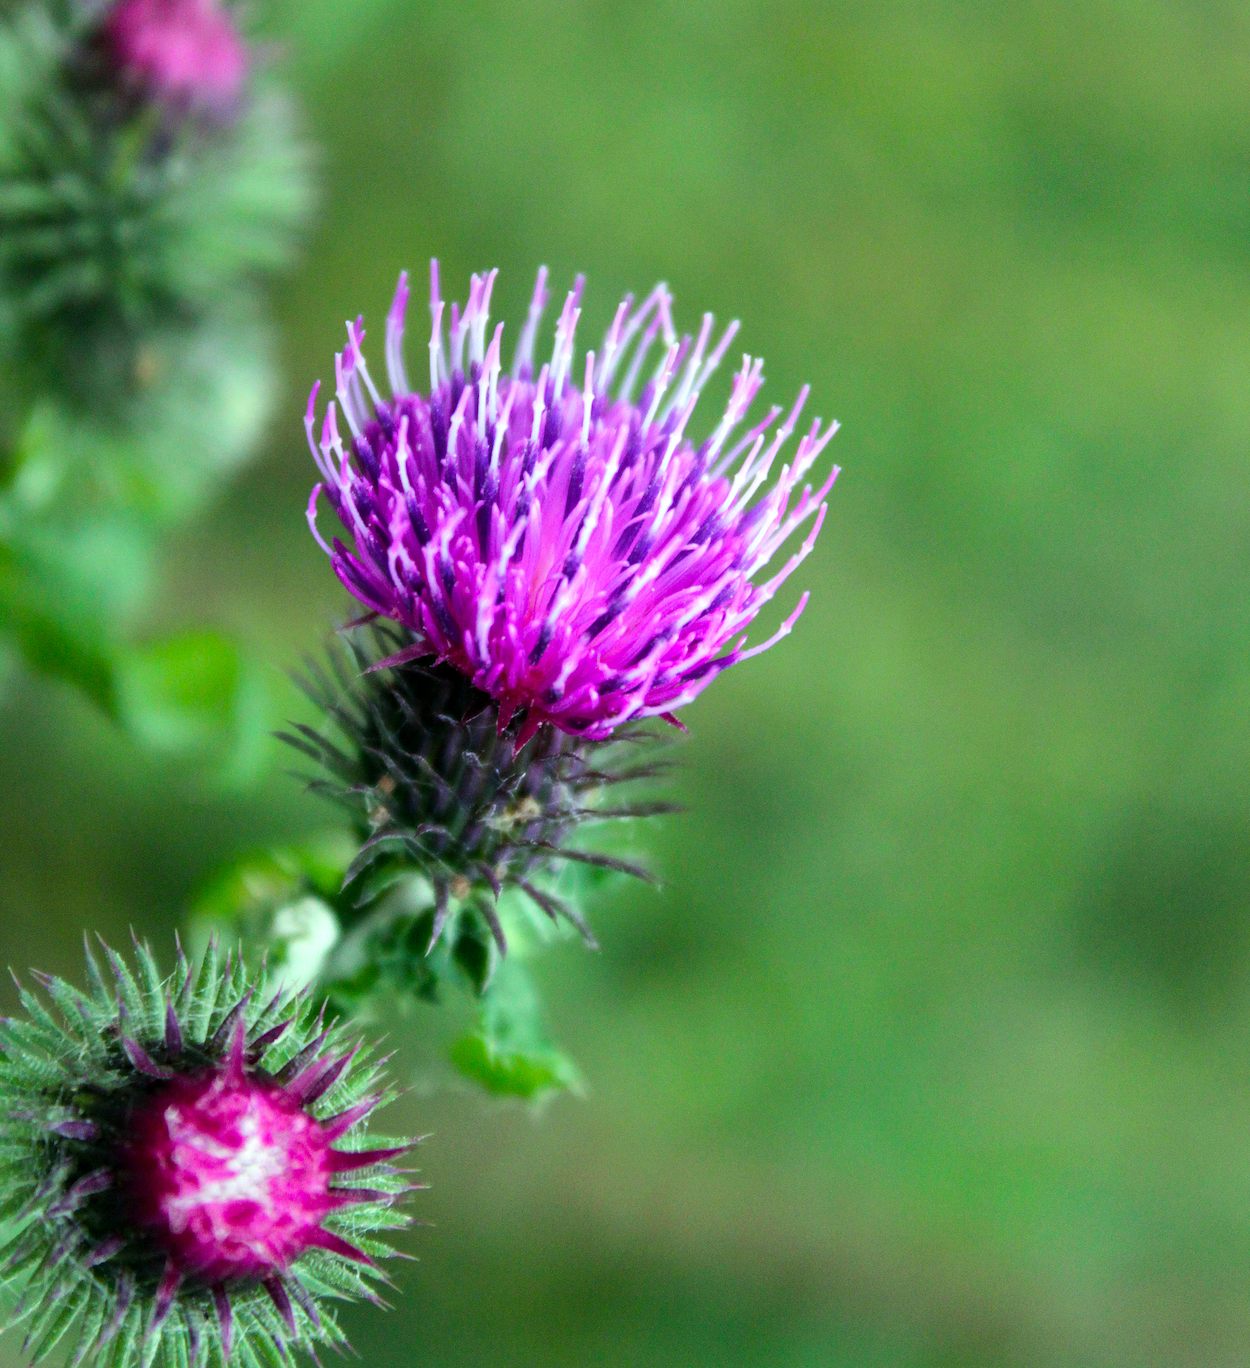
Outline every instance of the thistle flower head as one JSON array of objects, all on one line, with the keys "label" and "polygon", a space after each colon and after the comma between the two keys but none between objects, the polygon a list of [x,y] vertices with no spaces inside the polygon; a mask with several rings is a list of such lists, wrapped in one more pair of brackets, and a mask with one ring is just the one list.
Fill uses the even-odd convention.
[{"label": "thistle flower head", "polygon": [[[836,468],[817,492],[799,487],[837,427],[813,423],[771,486],[768,479],[799,420],[807,389],[770,437],[780,409],[738,434],[762,382],[762,362],[745,357],[724,413],[708,438],[696,445],[686,432],[702,389],[737,333],[735,322],[712,344],[712,316],[706,314],[697,340],[675,335],[666,287],[660,285],[639,305],[623,300],[598,354],[591,352],[576,375],[574,344],[582,287],[580,278],[558,320],[552,357],[534,376],[534,341],[547,298],[546,271],[541,271],[509,375],[502,371],[502,324],[486,343],[494,271],[473,279],[466,308],[452,304],[447,331],[435,262],[431,272],[430,392],[423,396],[409,385],[402,347],[408,284],[403,274],[387,321],[386,356],[391,398],[382,398],[364,360],[362,321],[348,324],[348,347],[336,357],[336,397],[349,431],[341,435],[332,401],[315,440],[316,387],[304,423],[321,478],[309,503],[309,525],[345,586],[370,610],[400,622],[414,635],[401,659],[436,656],[497,702],[500,727],[522,712],[520,745],[545,721],[572,735],[602,740],[628,720],[673,714],[727,667],[763,651],[790,631],[807,601],[806,593],[772,639],[747,650],[744,630],[814,546]],[[352,542],[326,542],[316,526],[317,499],[324,492]],[[811,531],[778,573],[756,582],[783,545],[809,521]]]},{"label": "thistle flower head", "polygon": [[228,10],[216,0],[119,0],[105,16],[103,32],[112,57],[124,81],[170,107],[221,114],[229,111],[239,97],[248,69],[248,52]]},{"label": "thistle flower head", "polygon": [[371,1091],[379,1071],[310,1013],[307,1003],[279,991],[270,1001],[237,961],[220,966],[214,946],[195,976],[180,953],[176,974],[163,981],[147,948],[140,947],[136,972],[106,947],[115,986],[110,991],[88,955],[94,986],[85,995],[59,979],[38,976],[60,1017],[22,989],[27,1016],[0,1026],[0,1134],[9,1277],[26,1285],[12,1319],[31,1321],[27,1345],[37,1361],[73,1331],[73,1363],[150,1364],[159,1350],[169,1366],[271,1362],[291,1347],[342,1343],[342,1335],[321,1300],[325,1294],[376,1297],[367,1279],[377,1274],[372,1257],[391,1252],[373,1236],[407,1221],[389,1208],[408,1186],[390,1163],[407,1143],[364,1149],[363,1120],[386,1095]]},{"label": "thistle flower head", "polygon": [[319,763],[326,773],[311,784],[349,809],[363,846],[345,875],[349,884],[372,865],[401,863],[424,874],[434,888],[436,902],[430,944],[436,942],[451,914],[451,898],[475,905],[503,952],[507,941],[492,902],[506,886],[522,891],[553,919],[566,918],[594,942],[577,909],[553,890],[548,874],[565,862],[577,862],[647,877],[643,869],[607,854],[572,847],[567,839],[586,821],[645,816],[673,809],[666,803],[606,805],[601,801],[607,786],[657,774],[664,766],[650,756],[632,767],[619,763],[627,741],[647,738],[646,730],[622,729],[614,745],[578,740],[550,727],[523,740],[518,716],[500,728],[495,703],[447,663],[378,665],[410,653],[413,635],[376,624],[370,641],[345,635],[345,655],[333,652],[329,671],[310,661],[302,685],[330,724],[320,729],[302,726],[282,738]]}]

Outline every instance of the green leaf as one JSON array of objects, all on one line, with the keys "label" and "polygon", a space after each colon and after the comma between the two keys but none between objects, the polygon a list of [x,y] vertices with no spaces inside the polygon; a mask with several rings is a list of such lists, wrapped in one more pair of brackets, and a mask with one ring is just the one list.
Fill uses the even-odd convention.
[{"label": "green leaf", "polygon": [[73,595],[56,596],[57,582],[40,581],[29,559],[0,543],[0,630],[12,636],[30,667],[40,673],[63,680],[80,689],[110,716],[118,717],[117,681],[115,675],[116,657],[99,621],[80,608]]},{"label": "green leaf", "polygon": [[450,1058],[460,1073],[478,1083],[492,1094],[537,1101],[559,1091],[582,1092],[582,1087],[574,1065],[557,1050],[515,1051],[497,1046],[482,1032],[475,1032],[463,1037],[452,1046]]},{"label": "green leaf", "polygon": [[450,1055],[453,1064],[463,1074],[496,1095],[516,1097],[535,1103],[563,1090],[579,1094],[584,1090],[574,1063],[546,1040],[538,997],[527,972],[516,960],[510,958],[502,960],[486,993],[476,1028],[453,1044]]},{"label": "green leaf", "polygon": [[189,756],[214,763],[221,781],[242,783],[254,777],[261,767],[267,733],[268,697],[259,669],[230,639],[208,630],[190,632],[119,654],[116,685],[119,714],[128,731],[155,751],[173,756]]}]

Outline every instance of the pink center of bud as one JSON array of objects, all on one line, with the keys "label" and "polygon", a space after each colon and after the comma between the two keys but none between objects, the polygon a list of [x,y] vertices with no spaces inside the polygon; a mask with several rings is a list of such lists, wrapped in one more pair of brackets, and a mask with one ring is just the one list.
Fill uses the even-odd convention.
[{"label": "pink center of bud", "polygon": [[119,0],[105,23],[116,61],[131,78],[149,87],[154,94],[172,103],[221,110],[229,107],[237,98],[247,71],[247,51],[229,16],[215,0]]},{"label": "pink center of bud", "polygon": [[320,1222],[333,1205],[329,1190],[331,1146],[320,1124],[278,1086],[225,1071],[174,1079],[147,1098],[131,1117],[131,1135],[124,1151],[125,1176],[136,1222],[151,1234],[172,1259],[180,1275],[212,1282],[266,1277],[285,1268],[315,1242]]}]

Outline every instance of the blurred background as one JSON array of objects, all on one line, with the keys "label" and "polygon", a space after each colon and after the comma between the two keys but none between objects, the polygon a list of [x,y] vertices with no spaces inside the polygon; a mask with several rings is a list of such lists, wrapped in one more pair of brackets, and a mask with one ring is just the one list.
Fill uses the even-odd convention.
[{"label": "blurred background", "polygon": [[[495,312],[514,335],[540,261],[558,288],[587,271],[582,346],[596,343],[622,293],[669,281],[685,331],[707,310],[744,319],[741,346],[767,358],[767,400],[784,404],[808,380],[814,410],[844,423],[831,449],[843,469],[820,544],[798,578],[814,592],[802,624],[781,648],[726,675],[691,709],[674,792],[689,810],[650,833],[662,891],[620,888],[597,911],[598,955],[570,942],[537,962],[555,1034],[576,1058],[590,1092],[535,1114],[461,1091],[407,1097],[402,1121],[431,1135],[419,1155],[426,1180],[394,1313],[352,1310],[346,1325],[366,1365],[893,1365],[1229,1365],[1250,1362],[1250,61],[1250,12],[1224,0],[648,4],[282,0],[265,20],[324,151],[324,211],[301,269],[279,292],[287,398],[263,459],[166,552],[167,590],[150,629],[225,623],[269,663],[273,691],[346,604],[302,516],[313,473],[299,420],[312,379],[329,377],[347,315],[379,326],[399,269],[441,258],[445,296],[464,299],[469,271],[499,265]],[[141,754],[75,693],[14,671],[0,707],[0,946],[5,961],[77,975],[83,927],[121,940],[131,925],[161,944],[205,877],[261,842],[299,837],[330,816],[275,765],[254,791],[225,791]],[[401,1064],[423,1017],[393,1024]]]}]

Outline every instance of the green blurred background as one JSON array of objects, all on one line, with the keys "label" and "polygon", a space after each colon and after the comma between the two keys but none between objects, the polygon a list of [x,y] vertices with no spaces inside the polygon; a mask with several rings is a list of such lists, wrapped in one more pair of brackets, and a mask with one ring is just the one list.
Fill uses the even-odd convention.
[{"label": "green blurred background", "polygon": [[[312,473],[299,420],[310,381],[328,377],[348,314],[380,324],[398,270],[441,257],[448,296],[463,298],[469,270],[499,265],[496,316],[518,321],[540,261],[562,285],[587,270],[584,343],[597,341],[621,293],[667,279],[686,330],[708,309],[744,319],[743,346],[767,357],[768,398],[783,403],[808,379],[816,412],[844,422],[832,450],[844,468],[820,544],[799,577],[814,593],[799,630],[778,650],[726,675],[689,711],[676,792],[690,809],[652,834],[662,892],[620,889],[596,912],[601,954],[565,944],[538,964],[554,1028],[591,1084],[588,1096],[532,1114],[457,1091],[406,1098],[427,1181],[395,1312],[351,1311],[347,1326],[368,1368],[396,1365],[1230,1365],[1250,1362],[1250,992],[1250,11],[1222,0],[1038,3],[425,4],[407,0],[285,0],[268,21],[324,150],[325,211],[301,270],[279,295],[289,398],[263,461],[167,553],[168,587],[154,628],[226,623],[282,675],[345,604],[302,519]],[[141,757],[74,694],[16,674],[0,707],[0,946],[7,961],[77,974],[83,926],[123,939],[130,924],[159,941],[208,873],[261,841],[302,835],[328,815],[279,772],[240,795]],[[420,1013],[392,1028],[403,1060]]]}]

